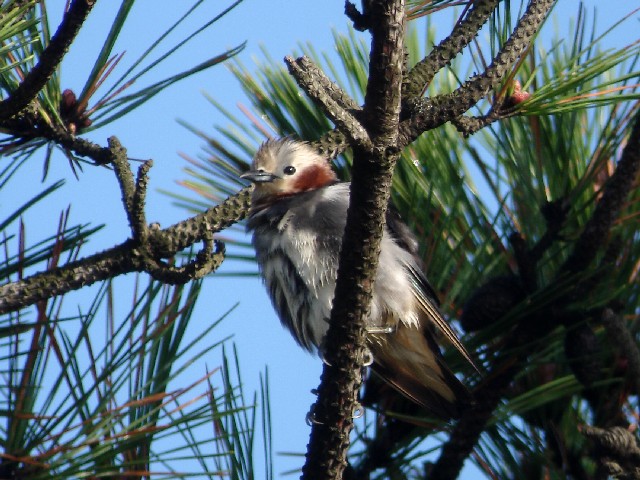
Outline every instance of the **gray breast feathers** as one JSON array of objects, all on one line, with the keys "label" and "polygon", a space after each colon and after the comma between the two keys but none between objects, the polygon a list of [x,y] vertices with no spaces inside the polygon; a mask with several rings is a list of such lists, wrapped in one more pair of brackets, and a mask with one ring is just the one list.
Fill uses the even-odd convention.
[{"label": "gray breast feathers", "polygon": [[255,213],[249,220],[248,229],[253,231],[253,243],[256,250],[256,257],[273,304],[284,326],[288,328],[299,343],[310,351],[320,344],[328,327],[328,321],[333,297],[338,258],[348,202],[348,185],[337,184],[319,190],[281,199]]}]

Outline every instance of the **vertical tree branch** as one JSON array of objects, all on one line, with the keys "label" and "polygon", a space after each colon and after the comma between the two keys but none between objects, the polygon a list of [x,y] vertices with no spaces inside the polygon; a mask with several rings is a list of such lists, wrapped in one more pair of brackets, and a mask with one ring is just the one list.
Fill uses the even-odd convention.
[{"label": "vertical tree branch", "polygon": [[366,334],[364,323],[369,311],[369,307],[390,190],[392,172],[398,155],[397,140],[401,93],[404,32],[404,0],[375,0],[369,3],[370,10],[372,42],[369,78],[364,108],[365,125],[373,144],[372,150],[368,151],[361,147],[354,149],[354,163],[350,205],[347,216],[347,223],[341,251],[335,295],[328,334],[325,343],[325,357],[330,365],[325,365],[314,412],[314,420],[303,473],[303,479],[341,479],[346,463],[346,457],[354,412],[358,408],[357,395],[362,382],[361,369],[365,348]]}]

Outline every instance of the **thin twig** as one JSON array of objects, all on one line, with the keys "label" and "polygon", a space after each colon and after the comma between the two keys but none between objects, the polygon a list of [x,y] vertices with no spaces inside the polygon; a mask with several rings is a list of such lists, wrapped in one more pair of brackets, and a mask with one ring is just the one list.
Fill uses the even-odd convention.
[{"label": "thin twig", "polygon": [[[322,88],[327,96],[328,95],[341,109],[357,111],[362,108],[341,88],[335,83],[331,81],[317,65],[307,56],[303,56],[295,60],[290,57],[285,57],[285,61],[289,67],[289,70],[299,84],[304,83],[308,85],[306,88]],[[314,95],[313,100],[317,100]]]},{"label": "thin twig", "polygon": [[64,149],[79,156],[91,158],[97,165],[105,165],[111,163],[111,153],[109,148],[97,144],[72,134],[62,127],[55,124],[49,124],[39,120],[34,112],[22,111],[20,122],[13,119],[5,120],[0,120],[0,126],[11,132],[21,132],[18,134],[14,133],[15,136],[20,136],[25,142],[30,140],[41,139],[47,140],[55,143]]},{"label": "thin twig", "polygon": [[137,239],[139,232],[136,231],[136,222],[133,214],[135,209],[134,206],[135,187],[133,175],[129,166],[126,150],[114,136],[108,139],[111,154],[111,165],[113,165],[114,169],[122,195],[122,200],[128,219],[130,227],[132,231],[133,237]]}]

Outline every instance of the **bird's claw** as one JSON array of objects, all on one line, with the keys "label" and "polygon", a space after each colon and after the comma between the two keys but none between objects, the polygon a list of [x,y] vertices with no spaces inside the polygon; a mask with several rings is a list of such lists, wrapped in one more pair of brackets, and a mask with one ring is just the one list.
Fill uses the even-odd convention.
[{"label": "bird's claw", "polygon": [[360,403],[356,402],[356,403],[353,408],[352,413],[352,418],[355,419],[361,418],[364,414],[364,409]]},{"label": "bird's claw", "polygon": [[372,365],[374,361],[374,358],[372,352],[367,348],[366,348],[363,354],[363,367],[368,367]]},{"label": "bird's claw", "polygon": [[315,411],[316,404],[312,404],[312,405],[309,411],[306,415],[305,420],[308,426],[313,426],[314,424],[321,425],[324,423],[320,421],[317,418]]}]

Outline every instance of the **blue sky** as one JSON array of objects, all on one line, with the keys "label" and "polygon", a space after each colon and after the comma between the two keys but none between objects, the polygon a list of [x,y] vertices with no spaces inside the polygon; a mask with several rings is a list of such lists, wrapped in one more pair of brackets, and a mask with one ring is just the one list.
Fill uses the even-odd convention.
[{"label": "blue sky", "polygon": [[[321,370],[320,361],[299,349],[279,324],[258,278],[240,279],[215,277],[207,280],[195,315],[201,323],[213,321],[235,304],[240,303],[216,331],[217,338],[232,335],[238,346],[246,392],[258,388],[258,375],[268,363],[271,381],[272,407],[275,451],[304,453],[309,432],[304,418],[314,399],[310,389],[317,387]],[[186,212],[172,205],[172,200],[158,190],[182,191],[176,182],[187,177],[182,171],[185,165],[178,152],[197,157],[203,142],[175,122],[182,119],[213,135],[215,126],[228,123],[201,95],[206,92],[238,115],[237,104],[249,105],[226,66],[220,65],[174,86],[128,116],[89,135],[92,140],[104,145],[108,136],[116,135],[128,150],[130,158],[154,159],[147,205],[147,218],[166,227],[187,217]],[[284,1],[246,0],[205,34],[145,80],[150,83],[200,62],[246,40],[248,45],[238,58],[252,70],[255,58],[261,60],[260,45],[264,46],[272,58],[280,59],[296,50],[296,42],[311,42],[318,51],[333,52],[332,29],[347,30],[342,1],[321,2],[308,0]],[[25,218],[28,242],[34,242],[55,232],[59,212],[71,204],[71,222],[107,225],[83,250],[85,256],[123,241],[129,234],[126,218],[120,203],[120,193],[113,173],[105,168],[85,167],[78,181],[73,177],[64,159],[59,156],[44,184],[48,185],[61,178],[67,179],[65,187],[50,200],[49,212],[39,211]],[[126,52],[124,62],[131,61],[181,13],[179,3],[188,6],[190,2],[159,2],[155,0],[138,0],[115,52]],[[64,64],[62,79],[63,88],[81,89],[110,23],[117,1],[99,1]],[[2,192],[0,207],[21,203],[40,189],[41,163],[34,157],[13,184],[29,187]],[[634,1],[618,0],[602,14],[601,30],[634,7]],[[556,21],[559,28],[565,28],[568,17],[578,6],[573,0],[560,0]],[[620,46],[637,40],[637,17],[612,41]],[[224,1],[207,1],[194,24],[228,6]],[[276,474],[300,466],[303,459],[276,456]],[[90,292],[76,292],[65,300],[67,306],[87,304],[91,298]],[[52,20],[59,17],[65,2],[58,0],[47,3]],[[201,370],[219,365],[219,357],[202,358]],[[120,288],[128,302],[127,285]],[[593,0],[586,5],[604,4]]]}]

